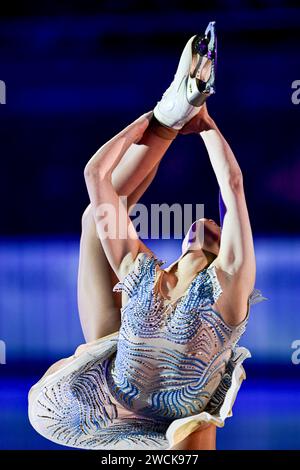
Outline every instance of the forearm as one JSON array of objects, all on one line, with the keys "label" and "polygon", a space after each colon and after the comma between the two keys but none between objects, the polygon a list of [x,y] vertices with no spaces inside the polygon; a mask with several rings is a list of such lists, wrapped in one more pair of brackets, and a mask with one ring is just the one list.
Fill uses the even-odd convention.
[{"label": "forearm", "polygon": [[[99,212],[99,208],[104,207],[104,204],[110,204],[119,212],[117,208],[119,204],[118,192],[113,181],[113,171],[118,165],[122,158],[134,142],[142,136],[149,122],[147,118],[148,113],[139,118],[102,146],[93,156],[87,164],[84,170],[84,176],[92,208],[96,224],[100,221],[98,216]],[[101,239],[103,234],[99,233],[99,226],[97,231]]]},{"label": "forearm", "polygon": [[87,164],[84,171],[85,176],[97,172],[100,179],[112,175],[112,173],[124,155],[132,144],[140,140],[149,124],[152,112],[144,114],[120,132],[101,147],[92,157]]},{"label": "forearm", "polygon": [[203,140],[209,155],[210,161],[217,179],[226,207],[226,198],[229,189],[235,189],[236,186],[240,187],[242,182],[242,173],[238,163],[229,145],[218,128],[214,121],[210,119],[207,124],[205,130],[199,133]]},{"label": "forearm", "polygon": [[110,140],[101,147],[92,157],[88,162],[85,168],[84,173],[85,177],[89,176],[96,173],[100,179],[104,178],[111,175],[114,169],[117,165],[132,143],[132,140],[129,132],[125,129]]},{"label": "forearm", "polygon": [[253,241],[251,226],[244,192],[242,172],[236,159],[229,145],[214,122],[209,119],[205,129],[200,134],[206,146],[212,166],[219,184],[220,194],[219,202],[220,214],[226,212],[226,216],[221,220],[222,228],[221,245],[219,258],[227,270],[231,269],[232,273],[237,272],[241,273],[242,268],[246,274],[250,285],[255,275],[255,261]]},{"label": "forearm", "polygon": [[111,204],[116,210],[119,203],[118,196],[112,182],[112,172],[128,148],[131,144],[131,140],[128,135],[125,129],[101,147],[88,162],[84,170],[84,177],[96,224],[98,236],[102,239],[105,234],[103,233],[104,227],[99,223],[103,215],[100,208],[104,208],[106,204]]},{"label": "forearm", "polygon": [[216,176],[221,194],[219,199],[220,219],[222,227],[220,248],[218,256],[218,267],[225,272],[233,275],[235,287],[242,281],[242,286],[241,290],[248,295],[250,289],[252,289],[255,276],[255,259],[253,241],[251,227],[245,197],[242,172],[236,159],[229,145],[223,136],[215,123],[208,113],[205,103],[200,109],[199,113],[189,122],[185,125],[181,131],[182,134],[196,133],[201,136],[207,149],[212,167]]},{"label": "forearm", "polygon": [[90,200],[98,236],[101,240],[106,255],[112,267],[117,275],[121,274],[119,270],[123,259],[128,253],[133,260],[139,248],[139,241],[136,232],[132,223],[128,216],[127,206],[123,204],[112,182],[112,173],[131,144],[139,140],[148,124],[148,119],[142,116],[99,149],[85,167],[84,174],[86,184]]}]

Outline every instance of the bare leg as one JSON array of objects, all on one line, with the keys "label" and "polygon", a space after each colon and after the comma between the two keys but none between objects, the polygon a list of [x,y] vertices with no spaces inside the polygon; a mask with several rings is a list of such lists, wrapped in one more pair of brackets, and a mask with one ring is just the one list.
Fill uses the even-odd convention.
[{"label": "bare leg", "polygon": [[[80,254],[78,276],[78,305],[81,324],[86,341],[90,342],[117,331],[120,326],[120,320],[121,294],[112,292],[113,285],[118,281],[106,258],[101,242],[97,235],[94,220],[89,205],[82,217],[82,231],[80,243]],[[158,128],[157,123],[153,126],[149,126],[140,142],[131,146],[115,169],[113,175],[113,184],[118,194],[128,197],[128,207],[136,203],[150,184],[154,177],[160,161],[176,135],[176,131],[167,131]],[[167,140],[164,132],[169,132]],[[161,132],[164,137],[157,135]]]},{"label": "bare leg", "polygon": [[216,450],[216,426],[212,424],[208,424],[210,425],[204,427],[199,430],[195,431],[188,436],[180,442],[169,450]]}]

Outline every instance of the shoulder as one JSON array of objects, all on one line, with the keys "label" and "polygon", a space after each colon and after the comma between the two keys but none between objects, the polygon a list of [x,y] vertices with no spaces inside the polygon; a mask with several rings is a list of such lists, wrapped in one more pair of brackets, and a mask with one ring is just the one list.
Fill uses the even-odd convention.
[{"label": "shoulder", "polygon": [[249,316],[250,305],[254,304],[267,299],[262,296],[259,290],[255,289],[253,284],[245,281],[242,276],[235,276],[234,273],[222,269],[218,263],[217,257],[209,267],[217,279],[217,283],[220,287],[222,293],[214,304],[214,308],[222,317],[226,322],[232,326],[236,326],[245,320]]},{"label": "shoulder", "polygon": [[125,256],[121,262],[119,272],[119,278],[121,281],[130,273],[140,274],[142,272],[146,270],[156,266],[162,264],[162,261],[158,259],[154,253],[148,249],[146,250],[140,250],[135,257],[130,252]]},{"label": "shoulder", "polygon": [[148,250],[146,251],[139,251],[134,258],[130,253],[124,257],[121,264],[120,281],[114,286],[113,291],[117,292],[120,291],[124,291],[130,298],[136,293],[139,286],[146,281],[151,279],[155,275],[156,267],[161,265],[163,262],[156,257],[152,251]]},{"label": "shoulder", "polygon": [[247,276],[247,274],[241,273],[233,267],[231,268],[229,266],[225,268],[217,257],[211,264],[209,267],[215,274],[222,288],[223,292],[230,292],[231,294],[235,294],[242,298],[248,299],[254,287],[255,280],[252,275]]},{"label": "shoulder", "polygon": [[131,272],[136,271],[137,268],[141,263],[145,256],[145,253],[139,251],[135,257],[134,256],[131,252],[127,253],[122,260],[120,264],[118,276],[121,282],[122,281],[123,281],[126,276]]},{"label": "shoulder", "polygon": [[248,306],[248,301],[251,291],[249,289],[247,284],[243,284],[242,280],[237,278],[232,272],[226,271],[219,266],[217,262],[214,265],[214,270],[222,289],[222,294],[216,303],[215,308],[222,316],[227,323],[233,326],[237,325],[243,321],[247,317],[249,309]]}]

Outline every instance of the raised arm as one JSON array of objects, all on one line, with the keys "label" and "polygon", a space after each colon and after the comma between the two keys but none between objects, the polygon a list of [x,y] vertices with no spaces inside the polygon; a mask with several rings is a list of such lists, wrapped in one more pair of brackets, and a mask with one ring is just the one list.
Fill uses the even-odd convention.
[{"label": "raised arm", "polygon": [[149,124],[151,112],[142,116],[102,146],[89,161],[86,166],[84,171],[84,175],[93,213],[98,235],[101,240],[103,248],[109,262],[119,279],[122,280],[139,251],[142,251],[142,244],[138,237],[133,224],[129,218],[127,208],[121,201],[112,184],[112,175],[113,171],[130,146],[140,140]]},{"label": "raised arm", "polygon": [[219,255],[214,262],[217,268],[218,277],[222,282],[223,294],[218,301],[218,308],[225,317],[235,322],[242,321],[246,313],[247,303],[255,283],[256,267],[252,233],[244,192],[242,172],[234,155],[228,143],[223,136],[215,123],[208,113],[205,103],[197,115],[183,127],[180,133],[185,134],[195,133],[200,134],[204,142],[219,185],[219,203],[221,231],[221,239]]},{"label": "raised arm", "polygon": [[215,263],[218,267],[226,273],[231,274],[228,286],[230,294],[230,303],[233,310],[241,311],[254,287],[256,268],[252,232],[245,197],[243,183],[243,175],[236,159],[229,145],[214,122],[210,117],[206,117],[206,124],[204,129],[200,133],[208,152],[210,160],[218,182],[220,190],[220,195],[226,209],[222,225],[220,251]]}]

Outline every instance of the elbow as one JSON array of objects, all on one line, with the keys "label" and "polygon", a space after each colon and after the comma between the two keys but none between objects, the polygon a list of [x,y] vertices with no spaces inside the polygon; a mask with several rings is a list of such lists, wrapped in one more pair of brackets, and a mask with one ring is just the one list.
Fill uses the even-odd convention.
[{"label": "elbow", "polygon": [[88,162],[85,167],[84,170],[84,176],[85,180],[90,180],[93,176],[93,179],[96,175],[96,167],[92,163]]},{"label": "elbow", "polygon": [[241,193],[239,192],[243,191],[243,175],[241,170],[239,169],[230,173],[228,179],[228,183],[230,187],[231,190],[235,193]]},{"label": "elbow", "polygon": [[109,178],[110,176],[110,172],[99,162],[97,162],[89,161],[86,165],[84,169],[84,177],[86,182],[89,182],[97,180],[98,181],[102,181]]}]

